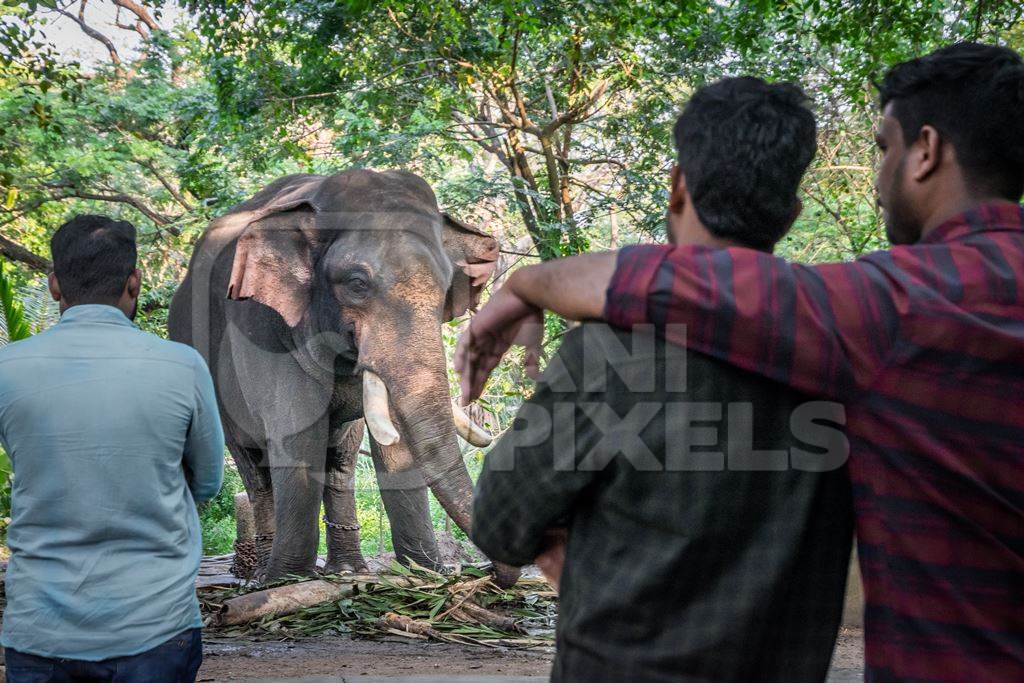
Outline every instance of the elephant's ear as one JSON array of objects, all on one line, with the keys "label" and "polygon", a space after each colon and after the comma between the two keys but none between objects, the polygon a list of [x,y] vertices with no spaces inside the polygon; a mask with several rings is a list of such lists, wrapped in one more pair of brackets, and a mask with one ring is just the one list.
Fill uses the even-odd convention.
[{"label": "elephant's ear", "polygon": [[496,239],[446,214],[442,214],[443,220],[442,232],[443,244],[454,270],[451,284],[448,290],[444,310],[444,319],[448,321],[460,316],[468,310],[475,310],[479,302],[482,289],[496,269],[499,255],[499,245]]},{"label": "elephant's ear", "polygon": [[279,213],[272,213],[250,223],[238,239],[227,294],[230,299],[252,299],[276,310],[289,326],[295,326],[301,319],[310,305],[314,255],[316,239],[315,213],[309,205],[301,205]]}]

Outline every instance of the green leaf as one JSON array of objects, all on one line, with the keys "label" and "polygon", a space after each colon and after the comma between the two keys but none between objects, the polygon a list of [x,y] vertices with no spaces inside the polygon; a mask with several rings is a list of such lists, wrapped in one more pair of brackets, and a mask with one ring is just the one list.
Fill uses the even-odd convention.
[{"label": "green leaf", "polygon": [[9,275],[8,266],[3,263],[0,267],[0,312],[3,318],[1,322],[0,333],[6,342],[15,342],[27,338],[32,334],[28,324],[25,320],[22,307],[16,296],[13,283]]}]

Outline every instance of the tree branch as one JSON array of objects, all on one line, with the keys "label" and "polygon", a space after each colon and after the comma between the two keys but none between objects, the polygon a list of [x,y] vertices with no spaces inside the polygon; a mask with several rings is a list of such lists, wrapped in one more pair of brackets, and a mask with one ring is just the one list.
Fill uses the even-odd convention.
[{"label": "tree branch", "polygon": [[85,22],[84,16],[87,0],[82,0],[79,9],[78,15],[76,16],[59,7],[55,9],[60,14],[76,22],[85,34],[104,45],[108,51],[111,61],[119,75],[123,75],[122,61],[112,41],[107,37]]},{"label": "tree branch", "polygon": [[[175,219],[159,213],[147,206],[141,199],[125,194],[105,194],[82,192],[76,190],[64,196],[82,199],[125,204],[131,206],[148,218],[159,227],[164,228]],[[168,232],[176,235],[181,233],[175,228],[166,228]]]},{"label": "tree branch", "polygon": [[130,12],[136,16],[139,22],[143,23],[150,31],[157,31],[161,28],[152,17],[146,8],[131,0],[112,0],[113,4]]},{"label": "tree branch", "polygon": [[188,202],[177,188],[176,189],[162,173],[157,169],[155,164],[149,160],[136,160],[139,165],[147,169],[158,180],[177,202],[180,205],[187,211],[195,210],[195,206]]},{"label": "tree branch", "polygon": [[157,227],[177,236],[181,233],[178,228],[168,225],[181,216],[167,216],[156,211],[147,205],[142,199],[127,194],[114,191],[109,194],[82,191],[68,184],[55,183],[46,185],[46,187],[57,190],[58,194],[51,198],[58,200],[72,198],[124,204],[132,207],[152,221]]},{"label": "tree branch", "polygon": [[45,273],[49,272],[52,267],[52,263],[47,259],[38,255],[19,244],[0,235],[0,254],[7,258],[24,264],[33,270]]},{"label": "tree branch", "polygon": [[606,80],[601,80],[592,90],[585,100],[575,106],[571,107],[544,126],[542,132],[545,137],[549,136],[562,125],[575,122],[583,118],[586,113],[605,93],[608,83]]},{"label": "tree branch", "polygon": [[[569,158],[565,157],[560,154],[555,154],[556,158],[561,162],[568,164],[581,165],[611,165],[616,166],[625,170],[627,165],[617,159],[609,158]],[[524,145],[523,149],[528,152],[540,155],[544,154],[543,151],[534,147]]]}]

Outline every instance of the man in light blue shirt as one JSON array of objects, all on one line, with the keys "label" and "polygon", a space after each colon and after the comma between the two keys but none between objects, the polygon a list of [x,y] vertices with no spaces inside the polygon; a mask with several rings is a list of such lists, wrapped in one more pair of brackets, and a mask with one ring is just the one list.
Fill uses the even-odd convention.
[{"label": "man in light blue shirt", "polygon": [[7,602],[2,632],[9,681],[193,681],[201,662],[200,613],[194,587],[202,550],[196,503],[214,498],[222,483],[224,441],[211,378],[202,357],[192,348],[142,332],[132,324],[140,288],[134,229],[130,224],[97,216],[81,216],[60,227],[51,240],[54,269],[49,286],[62,311],[60,322],[42,333],[0,349],[0,439],[13,464],[12,513],[7,539],[11,554],[6,577]]}]

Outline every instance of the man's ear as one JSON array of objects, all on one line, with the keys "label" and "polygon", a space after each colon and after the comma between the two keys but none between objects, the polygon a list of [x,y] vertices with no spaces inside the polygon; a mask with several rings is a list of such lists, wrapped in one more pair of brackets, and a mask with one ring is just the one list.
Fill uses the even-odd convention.
[{"label": "man's ear", "polygon": [[141,271],[137,268],[132,271],[127,280],[126,287],[126,291],[129,297],[134,300],[139,297],[141,289]]},{"label": "man's ear", "polygon": [[942,155],[947,153],[946,146],[937,129],[930,125],[925,125],[921,129],[917,138],[908,152],[911,177],[915,182],[922,182],[938,169],[943,161]]},{"label": "man's ear", "polygon": [[50,272],[48,275],[48,286],[52,299],[57,302],[60,302],[62,297],[59,282],[54,272]]},{"label": "man's ear", "polygon": [[687,192],[685,175],[678,165],[673,165],[671,173],[671,182],[669,200],[669,211],[674,214],[680,215],[685,208],[687,201]]}]

